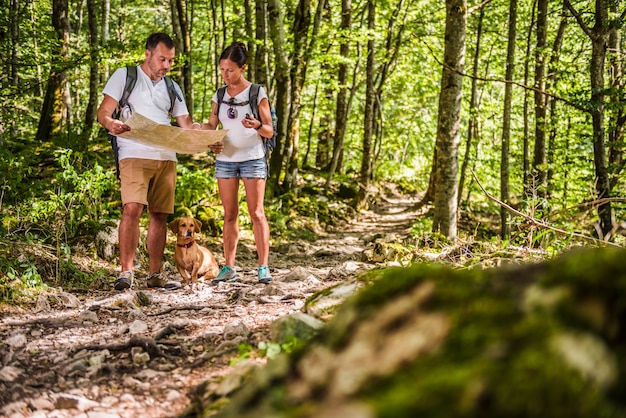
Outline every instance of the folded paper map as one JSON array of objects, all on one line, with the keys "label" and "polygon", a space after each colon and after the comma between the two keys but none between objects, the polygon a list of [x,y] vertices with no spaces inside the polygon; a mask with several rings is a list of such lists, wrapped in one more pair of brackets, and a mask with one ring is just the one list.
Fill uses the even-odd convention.
[{"label": "folded paper map", "polygon": [[182,154],[195,154],[209,151],[208,146],[217,142],[221,141],[228,131],[226,130],[198,130],[184,129],[173,126],[159,124],[138,113],[134,113],[124,121],[132,130],[123,133],[121,136],[144,144],[160,148]]}]

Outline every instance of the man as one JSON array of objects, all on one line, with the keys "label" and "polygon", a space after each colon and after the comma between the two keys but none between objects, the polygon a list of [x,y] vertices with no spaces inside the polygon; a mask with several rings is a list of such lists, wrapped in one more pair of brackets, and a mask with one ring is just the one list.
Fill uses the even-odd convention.
[{"label": "man", "polygon": [[[174,290],[181,287],[179,282],[169,280],[161,270],[167,231],[167,215],[173,213],[177,158],[175,153],[143,144],[124,138],[124,133],[130,130],[129,126],[112,116],[123,94],[126,80],[127,68],[119,68],[109,79],[103,91],[104,96],[97,113],[99,123],[111,134],[116,136],[119,156],[119,172],[123,210],[119,230],[119,243],[121,271],[114,285],[116,291],[131,288],[134,282],[133,263],[139,240],[139,220],[146,206],[150,217],[147,238],[149,262],[148,286]],[[179,127],[189,129],[199,127],[200,123],[193,123],[178,84],[172,83],[178,95],[170,114],[171,100],[164,77],[170,69],[175,57],[175,44],[166,33],[154,33],[147,38],[144,63],[137,67],[137,80],[128,99],[128,105],[122,111],[122,115],[137,112],[158,123],[170,125],[170,117],[174,117]],[[219,153],[220,144],[211,149]]]}]

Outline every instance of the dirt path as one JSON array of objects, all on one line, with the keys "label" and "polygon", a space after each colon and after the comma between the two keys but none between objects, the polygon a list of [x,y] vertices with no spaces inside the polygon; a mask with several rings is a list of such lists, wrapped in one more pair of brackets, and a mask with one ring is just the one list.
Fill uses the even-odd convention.
[{"label": "dirt path", "polygon": [[202,382],[217,381],[230,370],[230,360],[243,356],[239,348],[242,343],[257,348],[258,342],[268,340],[268,327],[274,320],[301,310],[307,297],[346,279],[345,273],[337,273],[347,262],[360,263],[363,252],[376,236],[401,237],[405,235],[415,214],[403,211],[414,203],[401,197],[388,197],[373,211],[360,214],[357,219],[312,243],[298,242],[272,249],[272,274],[275,280],[269,285],[258,284],[253,266],[253,243],[243,238],[237,258],[244,272],[238,282],[217,285],[198,283],[174,292],[147,290],[140,285],[130,292],[90,291],[84,294],[68,293],[53,289],[47,297],[42,297],[33,311],[1,313],[0,332],[0,353],[2,361],[0,372],[0,417],[171,417],[179,415],[189,403],[189,392]]}]

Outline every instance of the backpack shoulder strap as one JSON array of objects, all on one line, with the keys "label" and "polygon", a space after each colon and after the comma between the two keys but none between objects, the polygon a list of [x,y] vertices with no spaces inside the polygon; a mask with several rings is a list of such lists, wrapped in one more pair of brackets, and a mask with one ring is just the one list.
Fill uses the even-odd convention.
[{"label": "backpack shoulder strap", "polygon": [[252,83],[250,87],[249,102],[253,115],[256,119],[260,120],[260,117],[258,107],[258,96],[261,85],[260,84]]},{"label": "backpack shoulder strap", "polygon": [[117,119],[118,118],[122,108],[128,104],[128,99],[136,83],[137,77],[137,66],[127,66],[126,69],[127,71],[125,84],[122,96],[119,101],[116,109],[114,113],[113,117]]},{"label": "backpack shoulder strap", "polygon": [[219,87],[217,91],[217,113],[219,116],[219,109],[224,97],[227,86],[225,85],[220,87]]},{"label": "backpack shoulder strap", "polygon": [[174,82],[170,77],[166,75],[164,78],[170,99],[170,104],[169,113],[171,116],[175,102],[176,98],[177,99],[181,102],[183,101],[182,96],[181,98],[175,86]]}]

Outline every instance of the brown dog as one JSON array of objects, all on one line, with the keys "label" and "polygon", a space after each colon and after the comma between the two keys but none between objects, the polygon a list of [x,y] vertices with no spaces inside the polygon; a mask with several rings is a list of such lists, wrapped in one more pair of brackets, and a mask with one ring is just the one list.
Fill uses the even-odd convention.
[{"label": "brown dog", "polygon": [[169,224],[170,229],[176,234],[177,238],[175,253],[175,260],[178,271],[182,277],[184,285],[190,282],[197,282],[198,278],[212,279],[216,277],[219,272],[219,268],[214,256],[208,249],[200,245],[195,242],[195,235],[201,231],[201,222],[195,218],[189,217],[184,217],[173,220]]}]

